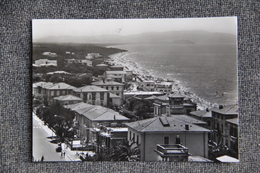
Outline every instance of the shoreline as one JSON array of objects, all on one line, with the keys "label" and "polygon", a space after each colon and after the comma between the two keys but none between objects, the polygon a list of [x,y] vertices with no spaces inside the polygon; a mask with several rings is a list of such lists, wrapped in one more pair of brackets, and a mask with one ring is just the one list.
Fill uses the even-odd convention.
[{"label": "shoreline", "polygon": [[[151,73],[147,70],[142,68],[137,62],[132,62],[124,57],[133,54],[134,54],[134,52],[130,52],[126,51],[128,52],[122,52],[109,55],[109,59],[106,60],[106,62],[112,65],[118,65],[122,66],[126,69],[134,72],[132,73],[135,74],[140,78],[143,80],[150,80],[154,81],[159,78],[155,74]],[[164,81],[168,81],[173,83],[173,86],[172,91],[177,91],[191,99],[193,102],[197,103],[197,106],[198,110],[205,110],[206,108],[210,108],[218,106],[218,104],[213,104],[199,97],[195,94],[189,91],[185,91],[188,90],[180,84],[180,81],[173,79],[174,80],[170,80],[164,77],[163,80]]]}]

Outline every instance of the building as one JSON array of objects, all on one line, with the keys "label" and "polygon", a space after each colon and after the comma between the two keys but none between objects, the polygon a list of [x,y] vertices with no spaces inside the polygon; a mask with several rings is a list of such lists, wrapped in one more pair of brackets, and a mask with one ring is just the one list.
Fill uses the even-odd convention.
[{"label": "building", "polygon": [[86,59],[90,60],[95,59],[100,57],[102,56],[98,53],[88,53],[86,57]]},{"label": "building", "polygon": [[229,133],[227,134],[228,136],[227,138],[229,139],[227,145],[230,148],[235,152],[238,154],[238,129],[239,119],[237,118],[232,118],[234,119],[230,119],[226,120],[226,125],[228,130],[229,128]]},{"label": "building", "polygon": [[71,95],[66,95],[64,96],[54,97],[54,105],[55,103],[62,106],[66,105],[79,103],[82,102],[82,99],[78,97]]},{"label": "building", "polygon": [[48,72],[47,75],[61,74],[71,75],[71,73],[64,71],[55,71],[53,72]]},{"label": "building", "polygon": [[214,131],[212,138],[214,139],[211,139],[220,145],[223,145],[228,147],[232,149],[237,152],[238,142],[238,106],[236,103],[235,105],[231,105],[223,106],[221,105],[217,108],[213,108],[211,109],[212,113],[212,127]]},{"label": "building", "polygon": [[189,112],[191,113],[189,114],[190,116],[202,121],[207,122],[207,126],[205,126],[205,128],[210,129],[212,129],[212,117],[211,110],[207,109],[205,110],[201,110]]},{"label": "building", "polygon": [[96,67],[98,70],[107,71],[108,69],[108,65],[103,63],[99,64],[97,64]]},{"label": "building", "polygon": [[[123,96],[124,88],[124,84],[118,82],[106,80],[99,80],[101,81],[93,82],[92,84],[107,90],[111,93],[113,94],[110,98],[112,99],[112,103],[118,105],[118,106],[123,104],[123,100],[124,94]],[[118,98],[119,97],[119,98],[119,102],[118,99]],[[117,96],[118,96],[117,98],[116,96]],[[114,98],[114,102],[113,100]]]},{"label": "building", "polygon": [[174,117],[168,117],[161,116],[153,118],[147,119],[126,124],[128,128],[128,141],[135,142],[139,145],[139,147],[141,154],[140,161],[162,161],[162,157],[161,157],[153,150],[157,150],[157,145],[171,145],[176,144],[177,140],[175,139],[178,138],[180,144],[188,148],[190,154],[194,156],[200,156],[206,158],[208,157],[208,134],[210,130],[204,128],[190,123],[185,122]]},{"label": "building", "polygon": [[52,104],[53,102],[53,98],[55,97],[62,96],[70,94],[72,94],[73,89],[75,89],[76,88],[68,84],[62,82],[58,83],[51,83],[47,82],[49,83],[39,83],[41,84],[37,86],[37,91],[39,95],[43,97],[46,101]]},{"label": "building", "polygon": [[40,96],[43,97],[44,95],[43,88],[46,88],[50,86],[53,86],[53,83],[49,82],[36,82],[38,83],[33,83],[33,87],[32,90],[33,96],[38,97],[36,96]]},{"label": "building", "polygon": [[114,65],[109,67],[110,71],[123,71],[124,69],[124,67],[119,65]]},{"label": "building", "polygon": [[118,141],[122,141],[127,139],[127,135],[128,129],[127,127],[112,127],[100,126],[96,128],[94,128],[94,130],[96,133],[96,137],[97,137],[96,141],[95,145],[96,143],[95,149],[96,147],[96,152],[102,152],[103,147],[104,148],[109,148],[118,145],[117,143]]},{"label": "building", "polygon": [[44,66],[57,66],[57,60],[42,59],[38,59],[40,60],[35,60],[35,64],[34,65],[39,67]]},{"label": "building", "polygon": [[126,99],[134,96],[139,97],[144,99],[148,97],[155,96],[161,96],[165,94],[163,92],[147,91],[127,91],[125,92],[124,93],[124,98]]},{"label": "building", "polygon": [[124,71],[106,71],[104,74],[105,78],[107,79],[111,79],[115,81],[115,82],[119,82],[122,83],[126,82],[126,72]]},{"label": "building", "polygon": [[90,66],[92,66],[92,61],[91,61],[87,59],[65,59],[65,62],[68,64],[72,64],[72,63],[76,64],[80,64]]},{"label": "building", "polygon": [[101,127],[110,127],[112,128],[121,127],[125,126],[122,124],[129,122],[129,119],[124,116],[121,115],[117,112],[111,109],[97,105],[92,105],[85,103],[79,103],[77,104],[64,106],[68,109],[75,112],[75,121],[77,125],[78,129],[77,133],[80,138],[85,144],[89,144],[97,146],[97,136],[99,131]]},{"label": "building", "polygon": [[143,81],[139,83],[139,87],[144,91],[155,91],[155,81],[150,81],[147,80]]},{"label": "building", "polygon": [[43,52],[42,55],[47,56],[53,57],[57,57],[57,54],[56,53],[48,52]]},{"label": "building", "polygon": [[166,113],[170,115],[175,114],[188,114],[192,111],[196,111],[197,110],[197,106],[195,102],[194,104],[190,99],[183,95],[177,92],[178,93],[174,93],[161,96],[155,98],[154,103],[154,111],[155,115],[160,115]]},{"label": "building", "polygon": [[169,82],[164,81],[160,82],[155,82],[154,85],[154,91],[157,91],[166,93],[170,93],[172,92],[172,88],[173,86],[172,82]]},{"label": "building", "polygon": [[189,155],[188,148],[179,144],[175,144],[169,145],[170,144],[164,145],[160,145],[158,144],[156,149],[154,150],[162,159],[162,161],[173,161],[178,162],[183,161],[181,162],[188,161]]},{"label": "building", "polygon": [[95,105],[107,106],[108,104],[109,95],[109,91],[100,87],[92,85],[88,85],[83,87],[73,89],[73,93],[74,95],[79,97],[83,99],[83,102],[90,104]]}]

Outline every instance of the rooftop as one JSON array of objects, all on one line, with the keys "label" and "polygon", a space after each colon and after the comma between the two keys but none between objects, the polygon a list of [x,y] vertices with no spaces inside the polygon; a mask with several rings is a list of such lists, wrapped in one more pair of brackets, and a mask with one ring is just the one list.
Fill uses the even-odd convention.
[{"label": "rooftop", "polygon": [[77,101],[82,101],[82,99],[76,96],[72,95],[64,95],[66,96],[61,96],[53,98],[56,100],[65,101],[72,101],[70,100]]},{"label": "rooftop", "polygon": [[216,158],[216,159],[221,162],[239,162],[239,160],[235,158],[225,155],[221,156]]},{"label": "rooftop", "polygon": [[96,105],[92,105],[81,102],[81,103],[74,104],[63,106],[66,108],[73,110],[79,114],[80,114],[86,117],[92,121],[113,121],[117,120],[124,121],[128,121],[129,119],[124,116],[113,110],[102,106]]},{"label": "rooftop", "polygon": [[78,88],[75,88],[74,91],[77,92],[108,92],[108,90],[102,88],[94,85],[88,85],[86,86]]},{"label": "rooftop", "polygon": [[132,91],[130,92],[124,92],[124,95],[156,95],[165,94],[163,92],[149,91]]},{"label": "rooftop", "polygon": [[119,86],[123,86],[124,84],[118,82],[112,81],[105,81],[107,80],[103,81],[102,80],[100,81],[94,82],[91,84],[99,86],[105,85],[104,86],[110,85]]},{"label": "rooftop", "polygon": [[94,106],[89,104],[82,102],[74,104],[66,105],[64,107],[72,110],[76,110],[85,108],[90,106]]},{"label": "rooftop", "polygon": [[124,71],[106,71],[107,74],[126,74],[126,72]]},{"label": "rooftop", "polygon": [[226,122],[233,124],[238,125],[239,121],[238,120],[240,119],[236,118],[234,118],[226,120]]},{"label": "rooftop", "polygon": [[185,122],[198,125],[201,124],[208,124],[206,122],[199,120],[195,118],[191,117],[187,115],[171,115],[171,117],[173,117],[177,119],[181,120]]},{"label": "rooftop", "polygon": [[[134,122],[128,123],[126,123],[127,126],[136,130],[140,132],[184,132],[209,132],[211,131],[207,129],[196,125],[194,124],[188,123],[175,117],[164,117],[160,116],[158,117],[152,118]],[[188,129],[186,128],[188,125]]]},{"label": "rooftop", "polygon": [[95,66],[100,67],[107,67],[109,65],[105,64],[98,64]]},{"label": "rooftop", "polygon": [[74,89],[75,87],[70,85],[63,82],[59,82],[61,83],[57,83],[52,86],[51,86],[46,89],[56,90],[57,88],[57,90],[64,89]]},{"label": "rooftop", "polygon": [[215,112],[226,115],[237,115],[238,113],[238,105],[236,104],[234,105],[225,105],[221,107],[221,106],[218,108],[212,108],[212,112]]},{"label": "rooftop", "polygon": [[49,75],[50,74],[71,74],[71,73],[64,71],[55,71],[53,72],[46,73]]},{"label": "rooftop", "polygon": [[210,111],[203,110],[199,110],[197,111],[193,111],[189,113],[192,115],[194,115],[198,117],[212,117],[212,116]]}]

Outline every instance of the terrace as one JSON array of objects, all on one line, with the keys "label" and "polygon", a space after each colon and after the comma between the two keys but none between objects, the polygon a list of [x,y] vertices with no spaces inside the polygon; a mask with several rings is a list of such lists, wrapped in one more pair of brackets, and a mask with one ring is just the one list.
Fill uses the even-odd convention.
[{"label": "terrace", "polygon": [[162,157],[162,161],[188,161],[188,157],[190,154],[188,152],[188,148],[179,144],[165,145],[163,145],[157,144],[157,148],[154,150],[158,155]]}]

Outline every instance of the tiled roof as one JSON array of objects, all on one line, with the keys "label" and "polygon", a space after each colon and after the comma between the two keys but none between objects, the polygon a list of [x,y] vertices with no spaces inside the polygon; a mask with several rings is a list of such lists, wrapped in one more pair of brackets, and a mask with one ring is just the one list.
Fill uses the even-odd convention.
[{"label": "tiled roof", "polygon": [[66,105],[64,107],[72,110],[76,110],[85,108],[90,106],[91,105],[83,102],[78,103],[74,104]]},{"label": "tiled roof", "polygon": [[162,95],[164,96],[160,96],[156,97],[156,99],[166,101],[164,100],[169,100],[169,97],[166,95]]},{"label": "tiled roof", "polygon": [[187,115],[171,115],[171,117],[173,117],[177,119],[181,120],[185,122],[198,125],[201,124],[208,124],[206,122],[199,120],[195,118],[191,117]]},{"label": "tiled roof", "polygon": [[53,86],[53,83],[51,82],[36,82],[38,83],[33,83],[33,87],[38,87],[39,86],[43,88]]},{"label": "tiled roof", "polygon": [[[181,132],[209,132],[211,131],[207,129],[196,125],[194,124],[188,123],[181,120],[177,119],[174,117],[164,117],[160,116],[158,117],[152,118],[134,122],[130,123],[126,123],[127,126],[136,130],[140,132],[176,132],[174,131]],[[164,121],[168,122],[169,125],[163,125],[162,121],[161,119],[165,119],[163,121],[166,122]],[[185,125],[187,125],[189,126],[189,130],[186,130]]]},{"label": "tiled roof", "polygon": [[106,71],[107,74],[126,74],[126,72],[124,71]]},{"label": "tiled roof", "polygon": [[77,100],[78,101],[82,101],[82,99],[76,96],[72,95],[64,95],[66,96],[61,96],[53,98],[56,100],[67,101],[71,101],[69,100],[73,101]]},{"label": "tiled roof", "polygon": [[234,105],[230,105],[222,106],[224,107],[220,109],[218,108],[212,108],[212,111],[225,115],[234,115],[238,114],[238,105],[236,104]]},{"label": "tiled roof", "polygon": [[89,110],[82,114],[84,115],[84,116],[93,121],[106,121],[123,120],[130,120],[124,116],[121,115],[117,112],[111,109],[100,106],[95,106],[94,108]]},{"label": "tiled roof", "polygon": [[74,91],[77,92],[108,92],[108,90],[102,88],[94,85],[89,85],[79,88],[75,88]]},{"label": "tiled roof", "polygon": [[102,67],[107,67],[109,65],[105,64],[98,64],[95,66]]},{"label": "tiled roof", "polygon": [[201,110],[197,111],[193,111],[189,113],[192,115],[194,115],[198,117],[212,117],[211,111]]},{"label": "tiled roof", "polygon": [[61,82],[62,83],[57,83],[52,86],[47,88],[48,89],[55,90],[58,89],[56,90],[65,89],[72,89],[76,88],[68,84]]},{"label": "tiled roof", "polygon": [[48,74],[71,74],[71,73],[64,71],[56,71],[47,73]]},{"label": "tiled roof", "polygon": [[118,120],[125,121],[130,120],[124,116],[113,110],[102,106],[96,105],[92,105],[85,103],[82,102],[80,103],[69,105],[63,106],[66,108],[73,110],[79,114],[80,114],[86,117],[92,121],[113,121]]},{"label": "tiled roof", "polygon": [[111,85],[118,86],[123,86],[124,84],[118,82],[110,81],[104,81],[104,83],[101,79],[101,81],[94,82],[92,83],[93,85],[102,86],[107,86]]},{"label": "tiled roof", "polygon": [[234,118],[226,120],[228,123],[232,123],[233,124],[238,125],[239,121],[238,123],[238,118]]},{"label": "tiled roof", "polygon": [[175,98],[183,98],[187,97],[183,95],[177,92],[178,93],[169,94],[168,97]]}]

